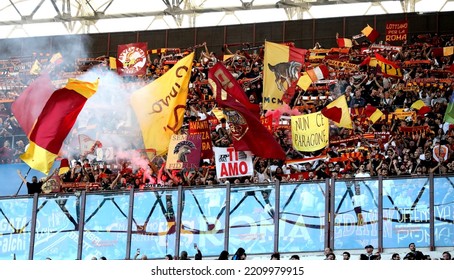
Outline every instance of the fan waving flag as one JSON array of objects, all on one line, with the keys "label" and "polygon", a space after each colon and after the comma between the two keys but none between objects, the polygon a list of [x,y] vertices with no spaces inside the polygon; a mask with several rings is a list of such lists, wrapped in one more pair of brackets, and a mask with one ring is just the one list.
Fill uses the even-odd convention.
[{"label": "fan waving flag", "polygon": [[65,139],[75,123],[80,112],[83,108],[88,98],[96,93],[98,86],[98,81],[91,83],[70,78],[65,87],[57,90],[52,94],[42,110],[29,136],[30,143],[25,153],[19,157],[32,168],[46,174],[48,174],[56,158]]},{"label": "fan waving flag", "polygon": [[304,58],[306,50],[287,45],[274,43],[266,41],[265,43],[263,89],[263,109],[268,110],[279,109],[285,103],[289,104],[294,96],[296,84],[300,76],[301,69],[304,62]]},{"label": "fan waving flag", "polygon": [[361,32],[363,35],[367,37],[370,42],[374,43],[379,36],[378,30],[377,32],[374,28],[371,27],[371,26],[367,25]]},{"label": "fan waving flag", "polygon": [[11,110],[23,130],[28,137],[32,130],[33,126],[41,113],[48,100],[55,90],[53,85],[48,74],[44,73],[31,83],[25,90],[12,104]]},{"label": "fan waving flag", "polygon": [[346,100],[345,95],[342,95],[322,109],[321,112],[325,117],[333,121],[338,127],[342,127],[352,129],[352,122],[348,106]]},{"label": "fan waving flag", "polygon": [[239,102],[245,95],[244,91],[231,74],[221,63],[217,63],[208,71],[208,80],[219,106],[223,108],[229,122],[234,142],[233,144],[236,150],[243,151],[250,151],[257,156],[264,158],[279,159],[285,159],[285,153],[279,143],[275,140],[273,136],[262,124],[258,116],[254,115],[243,103]]},{"label": "fan waving flag", "polygon": [[194,53],[191,53],[180,60],[169,70],[163,75],[149,84],[134,92],[131,96],[131,103],[141,129],[145,149],[154,149],[157,156],[161,156],[167,153],[170,141],[173,134],[177,134],[183,123],[183,119],[186,108],[186,104],[190,77],[191,75]]}]

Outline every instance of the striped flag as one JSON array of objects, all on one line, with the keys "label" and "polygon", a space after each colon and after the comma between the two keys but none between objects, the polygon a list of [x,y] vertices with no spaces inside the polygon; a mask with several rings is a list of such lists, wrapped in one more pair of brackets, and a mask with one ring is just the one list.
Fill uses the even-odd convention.
[{"label": "striped flag", "polygon": [[432,51],[433,56],[436,57],[450,56],[454,54],[454,46],[448,46],[450,47],[445,47],[433,48]]},{"label": "striped flag", "polygon": [[96,93],[98,86],[98,81],[91,83],[70,78],[65,87],[57,90],[52,94],[42,110],[29,136],[30,143],[25,153],[19,157],[32,168],[42,172],[48,174],[56,158],[65,139],[75,123],[80,112],[83,108],[88,98]]},{"label": "striped flag", "polygon": [[11,109],[13,113],[25,134],[29,136],[32,130],[33,126],[37,120],[48,100],[55,90],[53,85],[48,74],[45,73],[41,75],[28,86],[12,104],[12,108]]},{"label": "striped flag", "polygon": [[347,38],[337,38],[337,44],[339,48],[351,48],[352,46],[352,40]]},{"label": "striped flag", "polygon": [[379,36],[379,33],[375,29],[368,25],[360,32],[367,37],[370,42],[374,43]]},{"label": "striped flag", "polygon": [[298,86],[304,90],[306,91],[310,86],[312,83],[325,79],[329,77],[329,70],[327,66],[325,65],[320,65],[315,68],[309,70],[302,75],[298,81]]},{"label": "striped flag", "polygon": [[58,175],[61,175],[67,173],[70,169],[69,162],[67,158],[62,158],[60,161],[60,165],[58,173]]}]

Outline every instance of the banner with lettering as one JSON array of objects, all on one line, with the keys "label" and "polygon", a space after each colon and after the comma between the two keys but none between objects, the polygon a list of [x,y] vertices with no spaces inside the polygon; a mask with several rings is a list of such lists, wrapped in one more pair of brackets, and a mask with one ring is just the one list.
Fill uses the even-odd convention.
[{"label": "banner with lettering", "polygon": [[118,59],[121,63],[121,67],[117,66],[117,71],[119,75],[128,76],[145,75],[147,67],[147,56],[148,46],[147,42],[143,42],[139,43],[134,43],[122,45],[118,45]]},{"label": "banner with lettering", "polygon": [[232,147],[224,148],[218,147],[214,147],[216,168],[217,178],[226,178],[248,176],[252,176],[254,171],[253,166],[252,153],[249,151],[237,151]]},{"label": "banner with lettering", "polygon": [[202,136],[202,134],[186,135],[180,135],[174,134],[171,138],[168,152],[166,164],[166,168],[170,170],[177,169],[183,169],[198,168],[200,161]]},{"label": "banner with lettering", "polygon": [[211,136],[210,131],[210,122],[207,120],[203,120],[201,121],[193,121],[189,122],[189,135],[191,135],[200,134],[202,138],[201,139],[201,158],[206,159],[211,159],[213,155],[213,149]]},{"label": "banner with lettering", "polygon": [[295,116],[291,117],[292,142],[295,149],[299,151],[310,152],[319,150],[324,148],[328,145],[329,139],[329,120],[319,112],[314,113],[310,114]]},{"label": "banner with lettering", "polygon": [[399,21],[394,21],[386,22],[386,42],[391,43],[396,43],[396,42],[400,43],[407,40],[408,28],[408,21],[406,20],[403,20]]}]

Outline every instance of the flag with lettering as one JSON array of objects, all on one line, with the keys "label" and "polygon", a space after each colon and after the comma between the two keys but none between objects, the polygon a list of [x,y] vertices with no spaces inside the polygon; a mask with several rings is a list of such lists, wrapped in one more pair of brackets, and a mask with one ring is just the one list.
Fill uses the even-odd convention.
[{"label": "flag with lettering", "polygon": [[169,145],[169,149],[166,162],[166,168],[170,170],[179,169],[185,169],[198,168],[200,164],[201,147],[202,135],[200,134],[187,135],[185,134],[173,134],[170,141]]},{"label": "flag with lettering", "polygon": [[190,121],[189,124],[189,135],[200,134],[201,136],[201,158],[206,159],[211,159],[213,155],[211,134],[210,131],[210,122],[207,120],[204,120],[200,121]]},{"label": "flag with lettering", "polygon": [[402,78],[403,76],[401,67],[394,62],[387,59],[378,53],[375,53],[375,57],[377,61],[377,65],[380,69],[380,71],[383,75],[387,77],[391,77]]},{"label": "flag with lettering", "polygon": [[262,101],[263,109],[268,110],[277,109],[281,107],[284,103],[289,104],[294,96],[296,84],[297,84],[304,61],[306,50],[287,45],[274,43],[266,41],[265,44],[263,84],[263,99]]},{"label": "flag with lettering", "polygon": [[158,156],[167,154],[170,139],[173,134],[177,134],[183,123],[183,119],[186,108],[186,104],[190,77],[191,75],[194,53],[191,53],[177,62],[174,66],[163,75],[149,84],[134,92],[131,96],[131,103],[142,132],[142,136],[145,149],[155,149],[157,157]]},{"label": "flag with lettering", "polygon": [[98,86],[98,81],[91,83],[70,78],[65,87],[57,90],[50,96],[31,131],[29,138],[30,142],[26,151],[19,157],[33,169],[41,171],[43,173],[48,174],[58,154],[65,139],[75,123],[80,112],[83,108],[87,100],[96,93]]},{"label": "flag with lettering", "polygon": [[253,114],[248,108],[246,104],[238,101],[244,98],[245,94],[243,90],[236,80],[223,64],[217,63],[208,71],[208,81],[211,87],[216,100],[219,106],[222,107],[229,123],[233,139],[233,144],[236,150],[241,151],[251,151],[255,155],[264,158],[281,159],[285,159],[285,153],[280,145],[273,136],[262,124],[258,115]]},{"label": "flag with lettering", "polygon": [[118,74],[124,76],[140,76],[146,74],[147,67],[148,47],[148,43],[144,42],[138,42],[140,43],[135,43],[120,45],[118,45],[118,52],[117,54],[119,63],[116,63],[116,69]]}]

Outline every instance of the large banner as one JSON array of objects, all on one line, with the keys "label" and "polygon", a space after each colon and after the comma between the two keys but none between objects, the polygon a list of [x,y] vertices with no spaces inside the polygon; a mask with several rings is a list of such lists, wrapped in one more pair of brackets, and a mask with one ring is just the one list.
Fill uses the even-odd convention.
[{"label": "large banner", "polygon": [[329,139],[329,120],[319,112],[315,113],[291,117],[292,142],[295,149],[299,151],[310,152],[319,150],[324,148],[328,145]]},{"label": "large banner", "polygon": [[215,154],[215,158],[217,178],[228,178],[232,177],[253,176],[253,166],[252,153],[249,151],[237,151],[232,147],[225,148],[215,147],[214,150]]},{"label": "large banner", "polygon": [[166,168],[171,170],[174,169],[181,169],[198,168],[200,161],[202,136],[202,134],[186,135],[178,135],[174,134],[171,138],[169,146],[166,164]]},{"label": "large banner", "polygon": [[386,42],[390,43],[394,43],[396,42],[400,43],[407,40],[408,28],[408,22],[407,20],[404,20],[400,21],[396,21],[386,22]]},{"label": "large banner", "polygon": [[146,42],[144,43],[134,43],[122,45],[118,45],[118,59],[121,63],[120,67],[117,66],[117,70],[118,74],[126,76],[130,76],[145,75],[147,67],[147,55],[148,47]]},{"label": "large banner", "polygon": [[210,131],[210,124],[208,120],[204,120],[200,121],[194,121],[189,122],[189,135],[201,134],[201,158],[206,159],[211,159],[213,155],[213,149]]}]

